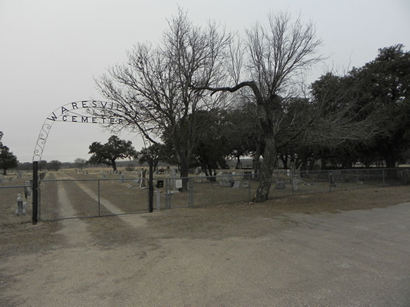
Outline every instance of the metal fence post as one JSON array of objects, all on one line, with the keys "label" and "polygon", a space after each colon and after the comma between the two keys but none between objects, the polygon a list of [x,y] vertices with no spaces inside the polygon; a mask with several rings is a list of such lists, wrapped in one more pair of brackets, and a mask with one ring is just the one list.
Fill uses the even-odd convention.
[{"label": "metal fence post", "polygon": [[248,182],[248,202],[251,202],[252,201],[251,188],[251,180],[249,177]]},{"label": "metal fence post", "polygon": [[37,224],[38,218],[38,161],[33,161],[33,173],[32,192],[32,223],[33,225]]},{"label": "metal fence post", "polygon": [[[38,193],[38,213],[37,211],[38,220],[42,221],[41,220],[41,213],[42,205],[43,201],[42,194],[40,187],[40,186],[37,187]],[[43,183],[43,187],[44,185],[46,183]]]},{"label": "metal fence post", "polygon": [[333,175],[331,171],[328,171],[329,188],[329,192],[333,191],[332,190]]},{"label": "metal fence post", "polygon": [[170,185],[170,178],[166,178],[165,181],[165,207],[166,209],[170,209],[171,207],[171,202]]},{"label": "metal fence post", "polygon": [[156,195],[156,208],[159,212],[160,210],[160,206],[161,208],[160,201],[160,192],[161,194],[160,190],[157,190],[155,191]]},{"label": "metal fence post", "polygon": [[193,191],[194,187],[192,179],[192,177],[190,181],[190,178],[187,178],[188,182],[188,207],[193,207],[194,202]]},{"label": "metal fence post", "polygon": [[97,186],[98,196],[97,195],[98,200],[97,200],[98,202],[98,215],[100,218],[101,214],[101,208],[100,193],[100,181],[98,178],[97,182],[98,188]]},{"label": "metal fence post", "polygon": [[149,161],[149,179],[148,188],[149,186],[148,193],[148,212],[152,213],[153,211],[153,195],[154,191],[153,182],[153,162],[151,161]]}]

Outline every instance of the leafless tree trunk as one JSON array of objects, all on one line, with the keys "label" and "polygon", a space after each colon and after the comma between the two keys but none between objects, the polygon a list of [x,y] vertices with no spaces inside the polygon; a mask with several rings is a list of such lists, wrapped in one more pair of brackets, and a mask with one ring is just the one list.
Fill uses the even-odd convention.
[{"label": "leafless tree trunk", "polygon": [[[236,49],[231,47],[231,60],[229,64],[232,78],[236,84],[230,87],[214,87],[207,85],[198,88],[211,90],[213,94],[217,92],[235,92],[244,88],[249,88],[257,107],[258,120],[261,130],[261,139],[264,149],[262,154],[263,158],[260,169],[259,184],[254,199],[259,202],[267,200],[272,182],[272,175],[276,163],[277,147],[276,140],[280,124],[283,119],[281,95],[286,95],[292,83],[293,77],[299,72],[319,60],[315,55],[315,51],[320,42],[316,37],[312,24],[302,25],[299,19],[292,23],[288,15],[282,14],[275,16],[269,16],[267,26],[256,25],[248,31],[245,46],[238,44]],[[239,82],[243,73],[248,81]],[[238,49],[246,50],[244,55]],[[242,62],[246,64],[241,66]]]}]

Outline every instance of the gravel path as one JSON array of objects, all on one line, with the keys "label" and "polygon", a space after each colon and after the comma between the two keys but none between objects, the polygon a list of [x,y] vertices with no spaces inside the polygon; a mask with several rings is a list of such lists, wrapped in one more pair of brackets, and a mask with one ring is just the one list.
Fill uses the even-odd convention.
[{"label": "gravel path", "polygon": [[[51,245],[33,253],[24,253],[4,258],[0,263],[0,304],[14,306],[254,306],[410,306],[410,203],[376,209],[347,211],[337,213],[269,215],[251,211],[250,207],[246,216],[239,215],[235,207],[220,215],[220,208],[192,209],[177,209],[148,214],[127,216],[126,220],[116,217],[63,221],[63,228],[56,233],[65,237],[60,246]],[[59,188],[58,197],[69,204],[70,198]]]}]

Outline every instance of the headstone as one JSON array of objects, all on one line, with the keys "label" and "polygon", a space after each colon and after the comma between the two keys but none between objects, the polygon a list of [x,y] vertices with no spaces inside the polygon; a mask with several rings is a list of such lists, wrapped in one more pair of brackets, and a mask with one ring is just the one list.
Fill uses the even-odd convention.
[{"label": "headstone", "polygon": [[175,182],[175,187],[177,190],[182,188],[183,187],[182,183],[182,179],[176,179]]},{"label": "headstone", "polygon": [[164,186],[164,180],[157,180],[157,182],[156,187],[159,188],[163,188]]},{"label": "headstone", "polygon": [[220,176],[219,183],[222,186],[228,187],[232,187],[234,183],[233,179],[232,174],[228,173],[230,174],[223,174]]},{"label": "headstone", "polygon": [[234,182],[234,183],[232,187],[235,188],[240,188],[241,184],[241,181],[237,180],[235,181]]},{"label": "headstone", "polygon": [[23,202],[22,196],[21,193],[18,193],[17,198],[17,202],[16,215],[24,215],[26,214],[26,210],[25,205]]}]

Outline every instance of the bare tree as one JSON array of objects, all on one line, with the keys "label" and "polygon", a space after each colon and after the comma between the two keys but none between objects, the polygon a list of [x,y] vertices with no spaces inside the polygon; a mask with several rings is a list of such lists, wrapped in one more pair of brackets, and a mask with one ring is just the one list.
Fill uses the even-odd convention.
[{"label": "bare tree", "polygon": [[[234,85],[225,87],[213,87],[206,84],[196,88],[210,90],[213,94],[219,92],[235,92],[242,89],[247,88],[257,105],[257,115],[261,133],[260,146],[259,150],[263,157],[260,169],[260,180],[255,196],[255,201],[267,201],[272,181],[272,176],[276,161],[277,146],[276,139],[280,129],[280,125],[283,118],[284,99],[281,98],[287,95],[292,85],[293,79],[299,72],[319,60],[315,52],[320,43],[316,36],[314,28],[312,24],[303,25],[299,19],[293,22],[288,15],[281,14],[276,16],[269,16],[267,25],[263,26],[258,24],[246,32],[244,60],[240,60],[241,53],[231,48],[230,54],[234,56],[231,61],[232,67],[229,71],[234,73]],[[244,64],[239,72],[238,68],[243,61]],[[236,49],[243,48],[240,43]],[[244,73],[246,77],[238,77]],[[241,78],[246,81],[239,82]]]},{"label": "bare tree", "polygon": [[205,28],[196,27],[188,19],[185,13],[180,10],[177,16],[169,21],[169,29],[164,33],[162,43],[156,48],[145,44],[138,44],[129,54],[127,64],[113,67],[108,74],[102,77],[97,83],[104,96],[115,103],[114,107],[101,110],[105,115],[117,117],[124,120],[118,122],[120,127],[134,127],[152,144],[157,144],[158,140],[165,132],[169,135],[179,163],[182,177],[187,177],[191,158],[196,139],[195,123],[197,111],[211,108],[222,101],[222,94],[214,98],[204,94],[204,90],[195,90],[191,85],[207,85],[218,83],[223,73],[222,69],[223,51],[229,39],[229,35],[219,31],[215,24],[210,24]]}]

